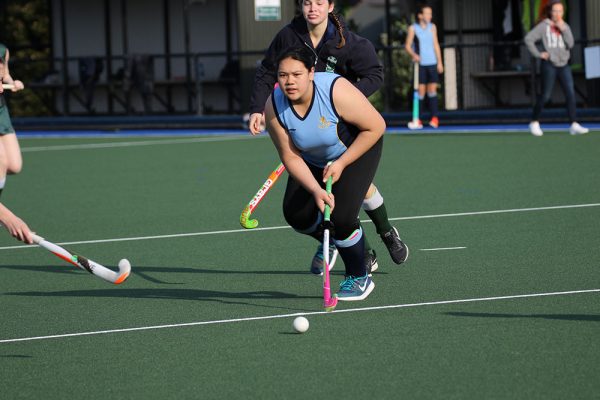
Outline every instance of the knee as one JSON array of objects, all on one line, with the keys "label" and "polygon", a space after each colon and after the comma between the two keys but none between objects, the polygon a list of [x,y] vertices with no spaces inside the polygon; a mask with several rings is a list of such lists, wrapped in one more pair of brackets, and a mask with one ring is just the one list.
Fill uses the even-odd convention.
[{"label": "knee", "polygon": [[359,225],[354,230],[350,232],[350,234],[343,236],[343,239],[334,238],[334,242],[337,247],[342,248],[346,248],[351,247],[358,243],[362,237],[363,233],[362,229]]},{"label": "knee", "polygon": [[567,99],[567,100],[571,101],[575,99],[575,93],[574,86],[572,85],[568,85],[565,90],[565,96]]},{"label": "knee", "polygon": [[22,170],[23,164],[21,160],[19,160],[14,162],[13,162],[8,165],[7,166],[7,174],[11,174],[12,175],[20,173]]},{"label": "knee", "polygon": [[334,239],[337,241],[343,241],[348,239],[353,236],[355,232],[361,228],[356,217],[352,218],[348,218],[336,219],[332,218],[334,226]]},{"label": "knee", "polygon": [[370,189],[362,204],[362,208],[366,211],[371,211],[376,209],[382,206],[384,202],[384,200],[379,191],[372,185],[374,189],[369,195]]},{"label": "knee", "polygon": [[541,98],[540,100],[542,104],[545,104],[550,100],[551,96],[552,93],[550,92],[544,91],[542,94]]},{"label": "knee", "polygon": [[6,151],[0,151],[0,173],[9,174],[17,174],[22,171],[23,163],[22,158],[19,152],[17,156],[9,156]]},{"label": "knee", "polygon": [[290,210],[286,208],[284,208],[283,211],[283,215],[286,222],[289,225],[293,228],[295,228],[295,224],[296,220],[294,213]]},{"label": "knee", "polygon": [[377,187],[373,184],[375,183],[371,183],[367,192],[366,197],[365,195],[365,200],[372,198],[372,197],[377,191]]},{"label": "knee", "polygon": [[307,234],[311,234],[317,231],[322,221],[321,214],[316,213],[316,215],[310,216],[304,213],[300,213],[292,209],[284,209],[284,218],[288,224],[295,230],[300,233]]}]

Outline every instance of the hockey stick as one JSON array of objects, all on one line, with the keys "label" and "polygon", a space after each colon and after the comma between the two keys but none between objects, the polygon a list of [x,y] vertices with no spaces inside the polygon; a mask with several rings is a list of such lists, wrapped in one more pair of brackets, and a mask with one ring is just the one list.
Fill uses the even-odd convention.
[{"label": "hockey stick", "polygon": [[261,201],[278,179],[285,170],[285,166],[281,163],[280,163],[275,170],[271,172],[269,176],[255,195],[247,205],[242,212],[240,216],[240,223],[243,228],[250,229],[258,227],[258,221],[255,219],[250,219],[252,213]]},{"label": "hockey stick", "polygon": [[[330,205],[325,204],[324,220],[323,245],[324,267],[323,265],[323,298],[325,311],[334,311],[338,301],[337,295],[331,295],[330,278],[329,269],[330,271],[329,260],[329,253],[330,231],[333,227],[333,226],[330,220]],[[332,176],[330,176],[326,184],[326,190],[328,194],[331,194],[332,184]]]},{"label": "hockey stick", "polygon": [[3,89],[7,89],[12,90],[14,88],[14,84],[5,84],[3,83],[2,85]]},{"label": "hockey stick", "polygon": [[413,95],[413,107],[412,120],[408,124],[408,129],[420,129],[423,127],[419,122],[419,63],[414,61],[414,71],[413,86],[414,90]]},{"label": "hockey stick", "polygon": [[119,270],[118,272],[113,271],[99,264],[80,255],[73,254],[64,248],[52,243],[37,235],[32,234],[33,242],[56,255],[58,257],[72,264],[81,269],[85,270],[98,277],[112,283],[119,284],[125,281],[129,275],[131,270],[130,262],[126,259],[121,259],[118,264]]}]

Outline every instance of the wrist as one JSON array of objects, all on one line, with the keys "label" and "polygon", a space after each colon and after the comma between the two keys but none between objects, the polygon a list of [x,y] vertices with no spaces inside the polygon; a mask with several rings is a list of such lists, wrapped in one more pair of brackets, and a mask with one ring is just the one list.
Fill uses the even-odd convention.
[{"label": "wrist", "polygon": [[345,157],[347,153],[344,153],[342,156],[335,161],[334,160],[335,165],[343,171],[347,166],[350,163],[347,163],[346,157]]},{"label": "wrist", "polygon": [[317,184],[313,186],[312,185],[309,191],[312,195],[314,197],[316,197],[321,190],[323,190],[321,186]]}]

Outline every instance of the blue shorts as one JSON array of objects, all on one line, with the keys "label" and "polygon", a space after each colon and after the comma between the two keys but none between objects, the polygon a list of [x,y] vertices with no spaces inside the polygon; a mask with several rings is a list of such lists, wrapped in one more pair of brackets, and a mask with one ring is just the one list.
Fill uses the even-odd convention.
[{"label": "blue shorts", "polygon": [[437,69],[437,65],[432,65],[428,66],[419,66],[419,84],[438,83],[439,81],[439,75]]}]

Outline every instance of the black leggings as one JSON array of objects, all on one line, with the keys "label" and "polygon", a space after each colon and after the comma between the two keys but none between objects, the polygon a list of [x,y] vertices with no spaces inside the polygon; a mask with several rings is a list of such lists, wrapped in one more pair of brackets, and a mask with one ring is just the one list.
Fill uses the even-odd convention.
[{"label": "black leggings", "polygon": [[[383,137],[378,142],[357,160],[345,168],[340,179],[332,186],[332,192],[335,197],[335,207],[330,216],[335,228],[333,237],[337,240],[343,240],[349,237],[359,226],[358,216],[365,196],[374,177],[381,157],[383,142]],[[320,212],[311,193],[307,191],[290,175],[288,179],[287,186],[283,202],[283,210],[285,219],[290,226],[299,231],[315,236],[313,232],[306,232],[318,222]],[[323,169],[307,164],[316,180],[324,187],[323,178]]]}]

